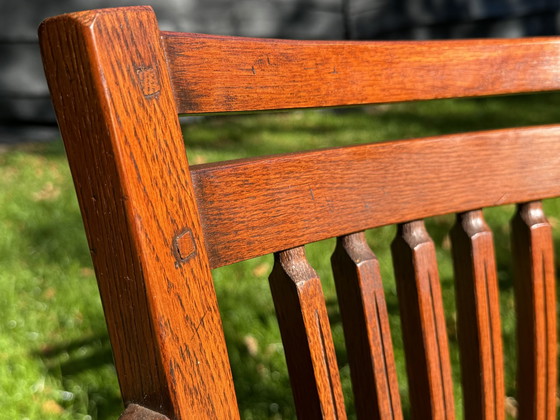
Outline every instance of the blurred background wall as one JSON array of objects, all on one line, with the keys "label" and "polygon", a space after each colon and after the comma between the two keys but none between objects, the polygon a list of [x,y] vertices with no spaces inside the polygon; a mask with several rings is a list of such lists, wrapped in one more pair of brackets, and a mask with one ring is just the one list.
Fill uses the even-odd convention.
[{"label": "blurred background wall", "polygon": [[151,4],[156,12],[161,29],[217,34],[298,39],[412,39],[486,37],[510,37],[552,35],[558,34],[560,26],[560,0],[154,0],[150,1],[98,0],[0,0],[0,143],[48,140],[58,135],[41,64],[37,39],[37,26],[46,17],[76,10],[144,4]]}]

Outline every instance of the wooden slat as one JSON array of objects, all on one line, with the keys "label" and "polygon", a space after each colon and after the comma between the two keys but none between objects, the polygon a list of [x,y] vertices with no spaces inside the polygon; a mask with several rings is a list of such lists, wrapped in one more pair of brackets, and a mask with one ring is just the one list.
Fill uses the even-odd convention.
[{"label": "wooden slat", "polygon": [[518,206],[517,212],[512,221],[512,243],[515,271],[515,287],[517,318],[518,346],[517,395],[519,406],[519,418],[533,420],[556,419],[557,359],[556,302],[554,257],[551,227],[545,216],[540,202],[529,202]]},{"label": "wooden slat", "polygon": [[393,42],[295,41],[241,38],[163,32],[162,37],[169,61],[177,106],[180,113],[202,113],[316,107],[511,93],[560,89],[560,42],[558,38],[507,39]]},{"label": "wooden slat", "polygon": [[296,154],[203,165],[192,167],[193,180],[212,268],[303,244],[383,225],[436,215],[560,195],[560,126],[540,127],[472,133],[332,149]]},{"label": "wooden slat", "polygon": [[41,47],[47,77],[77,191],[103,303],[124,403],[135,403],[175,419],[234,419],[239,417],[231,374],[211,275],[185,154],[183,138],[176,114],[164,53],[160,47],[159,31],[153,10],[147,7],[97,10],[60,16],[45,21],[40,28]]},{"label": "wooden slat", "polygon": [[392,344],[385,298],[377,259],[367,244],[364,233],[360,232],[338,238],[335,251],[331,259],[342,320],[355,400],[356,411],[359,419],[369,419],[392,420],[402,419],[402,414]]},{"label": "wooden slat", "polygon": [[456,290],[457,319],[460,350],[464,413],[466,419],[495,420],[503,419],[505,415],[505,394],[503,370],[503,358],[497,278],[492,232],[485,222],[481,210],[475,210],[457,215],[457,221],[451,233]]},{"label": "wooden slat", "polygon": [[416,419],[451,420],[455,418],[452,380],[445,321],[434,245],[425,228],[423,221],[414,221],[398,225],[397,235],[392,244],[393,261],[398,293],[407,370],[412,417]]},{"label": "wooden slat", "polygon": [[311,419],[329,419],[344,420],[346,416],[340,379],[328,317],[321,285],[319,278],[307,261],[303,246],[275,254],[275,262],[269,280],[283,342],[290,379],[298,418],[304,420]]}]

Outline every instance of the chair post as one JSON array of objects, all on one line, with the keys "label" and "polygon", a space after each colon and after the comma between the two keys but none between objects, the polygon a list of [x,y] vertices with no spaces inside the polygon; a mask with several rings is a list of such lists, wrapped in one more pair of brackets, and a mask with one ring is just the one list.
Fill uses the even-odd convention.
[{"label": "chair post", "polygon": [[176,419],[209,418],[235,418],[239,417],[218,308],[175,105],[157,23],[152,9],[148,7],[97,10],[66,15],[46,20],[40,27],[41,48],[48,82],[73,174],[106,316],[123,397],[125,404],[134,403]]}]

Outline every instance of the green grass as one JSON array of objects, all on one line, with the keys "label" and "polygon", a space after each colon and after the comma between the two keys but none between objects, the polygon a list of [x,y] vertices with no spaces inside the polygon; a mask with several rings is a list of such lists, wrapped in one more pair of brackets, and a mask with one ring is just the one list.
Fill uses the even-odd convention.
[{"label": "green grass", "polygon": [[[69,171],[61,142],[4,149],[0,156],[0,419],[115,419],[122,409],[101,307]],[[286,113],[214,117],[192,122],[187,119],[185,130],[189,160],[194,163],[349,144],[518,125],[556,122],[560,96],[548,94],[522,97],[444,101],[362,108],[336,111],[298,111]],[[216,270],[214,274],[242,415],[246,419],[292,419],[294,414],[285,363],[267,280],[272,264],[271,256],[267,256]],[[506,361],[514,358],[514,326],[508,225],[514,207],[486,210],[487,221],[494,230],[501,297]],[[390,316],[401,392],[406,407],[406,381],[396,295],[389,246],[395,231],[393,226],[367,232],[369,241],[380,261]],[[329,264],[335,241],[329,240],[307,246],[308,257],[322,278],[347,404],[351,406],[352,396],[340,321]],[[455,379],[459,380],[452,270],[448,232],[455,219],[452,215],[427,220],[427,226],[438,248],[438,257]],[[560,207],[558,201],[547,201],[545,205],[553,225],[557,224]],[[514,366],[508,362],[506,369],[507,395],[514,395]],[[458,386],[456,392],[458,411],[462,403]]]}]

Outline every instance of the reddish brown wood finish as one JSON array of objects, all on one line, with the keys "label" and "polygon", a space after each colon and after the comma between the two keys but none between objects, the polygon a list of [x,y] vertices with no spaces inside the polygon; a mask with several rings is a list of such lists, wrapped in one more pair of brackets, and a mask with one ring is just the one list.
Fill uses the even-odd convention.
[{"label": "reddish brown wood finish", "polygon": [[[176,113],[164,54],[160,47],[159,32],[153,11],[145,6],[76,13],[46,20],[40,28],[42,52],[47,77],[72,170],[102,297],[124,401],[137,403],[176,419],[211,418],[238,418],[237,407],[218,309],[184,149],[183,139]],[[174,242],[177,237],[192,239],[190,255],[178,255]]]},{"label": "reddish brown wood finish", "polygon": [[518,376],[520,417],[532,419],[555,419],[556,365],[557,348],[554,267],[551,233],[538,199],[560,195],[560,126],[524,128],[385,143],[188,167],[177,112],[202,113],[343,105],[560,89],[559,38],[416,42],[306,42],[242,39],[185,34],[160,33],[151,8],[135,7],[76,13],[47,20],[39,30],[46,73],[71,166],[106,315],[127,415],[166,416],[173,419],[235,419],[239,417],[210,269],[276,251],[270,282],[282,334],[299,418],[346,418],[333,343],[320,281],[305,258],[303,244],[339,235],[333,261],[359,417],[402,418],[384,300],[377,262],[360,231],[378,226],[401,222],[392,247],[400,304],[413,418],[420,419],[454,419],[454,406],[446,331],[434,246],[420,219],[439,214],[461,212],[453,237],[466,409],[467,418],[503,418],[503,394],[496,280],[491,235],[478,208],[523,201],[513,222],[519,352]]},{"label": "reddish brown wood finish", "polygon": [[504,419],[505,413],[504,401],[505,395],[503,372],[503,359],[497,277],[492,233],[486,224],[481,210],[475,210],[457,215],[457,222],[451,233],[456,289],[457,320],[461,362],[461,371],[463,390],[464,412],[466,419],[495,420]]},{"label": "reddish brown wood finish", "polygon": [[423,221],[414,221],[399,225],[397,235],[392,244],[392,250],[405,350],[412,418],[417,419],[427,419],[450,420],[455,419],[453,389],[445,321],[434,245],[425,228]]},{"label": "reddish brown wood finish", "polygon": [[518,348],[517,397],[519,405],[519,419],[541,420],[546,419],[551,420],[556,418],[557,361],[556,298],[554,257],[551,228],[543,212],[541,202],[529,202],[518,206],[517,212],[512,221],[512,244],[515,268],[515,287],[517,316]]},{"label": "reddish brown wood finish", "polygon": [[283,342],[298,419],[346,419],[345,410],[339,374],[329,322],[320,280],[306,259],[303,246],[275,254],[275,264],[269,280]]},{"label": "reddish brown wood finish", "polygon": [[442,214],[560,195],[560,165],[555,158],[543,160],[543,156],[560,156],[560,126],[542,127],[493,131],[329,149],[296,154],[227,162],[193,167],[192,172],[195,192],[205,233],[211,267],[216,267],[303,244],[383,225],[402,222]]},{"label": "reddish brown wood finish", "polygon": [[395,42],[294,41],[240,38],[163,32],[162,37],[170,64],[174,91],[179,113],[202,113],[335,106],[465,96],[471,96],[560,89],[560,40],[554,38]]},{"label": "reddish brown wood finish", "polygon": [[357,414],[359,419],[370,419],[393,420],[402,419],[402,414],[388,317],[378,260],[368,246],[364,233],[360,232],[338,238],[335,251],[331,259],[342,320],[351,373]]}]

